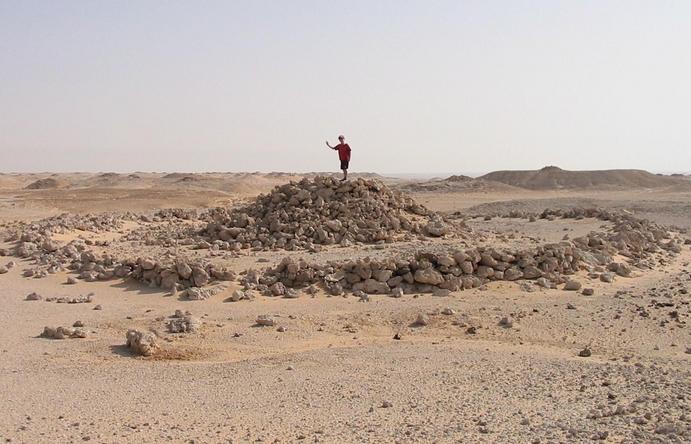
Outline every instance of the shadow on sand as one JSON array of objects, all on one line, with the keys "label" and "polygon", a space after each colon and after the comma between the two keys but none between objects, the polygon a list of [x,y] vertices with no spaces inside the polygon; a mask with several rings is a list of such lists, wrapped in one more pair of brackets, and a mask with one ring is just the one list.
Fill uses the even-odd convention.
[{"label": "shadow on sand", "polygon": [[121,280],[109,286],[112,288],[120,289],[126,292],[135,292],[138,294],[154,295],[165,296],[171,296],[168,292],[164,291],[159,288],[152,288],[147,285],[141,283],[130,279],[126,280]]},{"label": "shadow on sand", "polygon": [[118,345],[112,345],[110,346],[111,352],[117,355],[124,357],[136,357],[137,355],[132,352],[125,344],[122,344]]}]

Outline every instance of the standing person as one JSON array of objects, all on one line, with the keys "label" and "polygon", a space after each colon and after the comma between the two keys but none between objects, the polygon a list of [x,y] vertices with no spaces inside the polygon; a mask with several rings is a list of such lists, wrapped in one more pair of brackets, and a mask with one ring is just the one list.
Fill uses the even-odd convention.
[{"label": "standing person", "polygon": [[338,151],[340,163],[340,167],[343,172],[343,177],[341,181],[347,180],[347,172],[351,155],[351,149],[348,144],[345,143],[345,139],[343,135],[339,135],[338,139],[340,143],[336,146],[331,146],[327,140],[326,145],[330,148]]}]

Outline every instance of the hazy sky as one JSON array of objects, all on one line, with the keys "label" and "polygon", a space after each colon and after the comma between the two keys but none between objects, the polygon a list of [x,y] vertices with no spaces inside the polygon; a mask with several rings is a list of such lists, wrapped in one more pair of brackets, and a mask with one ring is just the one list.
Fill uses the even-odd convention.
[{"label": "hazy sky", "polygon": [[337,154],[326,149],[324,142],[344,133],[353,150],[351,171],[402,172],[476,172],[500,169],[534,169],[551,163],[568,169],[641,168],[657,171],[691,171],[691,0],[550,1],[297,1],[58,1],[0,0],[0,171],[321,171],[338,169]]}]

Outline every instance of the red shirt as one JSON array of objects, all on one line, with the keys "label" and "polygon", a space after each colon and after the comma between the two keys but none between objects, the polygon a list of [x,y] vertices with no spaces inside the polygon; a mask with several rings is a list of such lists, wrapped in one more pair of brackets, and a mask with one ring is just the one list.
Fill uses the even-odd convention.
[{"label": "red shirt", "polygon": [[339,160],[344,161],[349,161],[351,156],[351,149],[348,144],[342,143],[341,143],[334,148],[338,150],[339,158]]}]

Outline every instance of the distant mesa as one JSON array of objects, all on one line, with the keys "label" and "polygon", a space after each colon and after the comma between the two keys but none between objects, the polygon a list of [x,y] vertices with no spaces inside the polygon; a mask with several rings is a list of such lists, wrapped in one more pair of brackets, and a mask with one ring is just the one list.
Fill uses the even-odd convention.
[{"label": "distant mesa", "polygon": [[26,186],[25,189],[35,190],[52,189],[58,188],[60,184],[56,179],[50,178],[46,178],[44,179],[40,179]]},{"label": "distant mesa", "polygon": [[515,171],[509,170],[491,172],[479,178],[485,180],[503,183],[512,186],[535,190],[560,189],[600,188],[655,188],[675,185],[679,183],[679,179],[668,176],[659,176],[643,170],[626,169],[616,170],[570,171],[554,166],[547,166],[539,170]]}]

